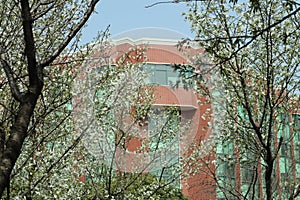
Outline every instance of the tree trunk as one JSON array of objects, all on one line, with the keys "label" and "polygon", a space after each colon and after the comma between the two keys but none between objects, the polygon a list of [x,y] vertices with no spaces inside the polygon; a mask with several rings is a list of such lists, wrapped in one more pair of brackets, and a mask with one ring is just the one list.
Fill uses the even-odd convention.
[{"label": "tree trunk", "polygon": [[3,195],[4,191],[9,185],[10,179],[10,175],[18,157],[19,157],[23,143],[27,134],[27,130],[30,122],[30,119],[32,115],[40,93],[42,89],[40,89],[38,94],[27,94],[26,97],[27,100],[21,103],[20,104],[18,112],[16,117],[16,121],[14,123],[11,128],[10,136],[8,139],[4,149],[3,156],[0,162],[0,198]]},{"label": "tree trunk", "polygon": [[273,179],[272,174],[273,170],[273,166],[274,162],[272,154],[271,149],[268,148],[267,150],[266,161],[266,169],[265,176],[266,192],[266,199],[268,200],[272,200],[273,198],[273,185],[272,187]]},{"label": "tree trunk", "polygon": [[[52,53],[48,55],[48,50],[41,53],[45,53],[46,59],[41,63],[37,63],[36,48],[33,31],[34,30],[33,25],[36,19],[31,14],[32,9],[30,5],[32,2],[28,0],[15,1],[16,4],[13,8],[20,9],[21,12],[12,10],[12,12],[16,12],[18,17],[21,13],[22,21],[22,26],[25,48],[15,52],[25,56],[26,60],[21,61],[26,61],[27,67],[26,73],[28,76],[28,82],[24,85],[29,85],[27,92],[22,93],[18,87],[18,80],[15,80],[15,74],[10,66],[11,62],[2,61],[3,68],[8,79],[8,80],[12,95],[19,104],[19,105],[15,120],[10,128],[9,138],[5,141],[5,136],[0,123],[0,151],[1,149],[0,158],[0,199],[4,192],[5,188],[8,188],[10,180],[10,175],[17,160],[21,153],[22,146],[27,135],[27,131],[30,123],[30,119],[33,114],[35,108],[43,87],[43,80],[44,82],[43,73],[44,67],[49,66],[63,51],[86,23],[93,12],[95,7],[99,0],[91,0],[84,14],[82,14],[82,19],[76,19],[77,25],[70,30],[68,26],[64,27],[68,33],[63,41],[59,45],[52,43],[58,46]],[[51,38],[54,42],[57,38]],[[16,5],[21,3],[19,7]],[[66,23],[70,23],[70,21],[66,21]],[[55,7],[50,9],[55,9]]]}]

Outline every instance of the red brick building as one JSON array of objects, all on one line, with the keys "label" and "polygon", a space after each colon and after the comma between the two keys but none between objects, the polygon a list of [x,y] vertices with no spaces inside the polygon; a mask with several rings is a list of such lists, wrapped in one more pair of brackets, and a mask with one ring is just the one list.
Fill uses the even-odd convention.
[{"label": "red brick building", "polygon": [[[202,140],[208,139],[210,133],[207,128],[210,119],[201,118],[211,105],[205,104],[205,98],[199,98],[192,88],[187,90],[181,85],[177,88],[172,87],[178,78],[179,73],[174,71],[172,65],[177,64],[187,65],[191,64],[190,57],[203,52],[199,47],[184,47],[181,52],[177,46],[180,39],[179,34],[166,30],[142,29],[124,33],[112,39],[113,48],[110,53],[113,59],[113,62],[117,62],[124,54],[128,53],[132,58],[137,59],[137,54],[136,49],[145,49],[145,56],[140,58],[139,62],[143,62],[144,68],[151,74],[146,83],[154,86],[155,103],[153,101],[153,107],[175,107],[179,108],[181,120],[189,120],[189,127],[185,134],[178,142],[178,157],[188,157],[190,148]],[[207,199],[216,199],[216,188],[211,178],[205,173],[199,172],[186,178],[184,172],[182,172],[180,182],[177,186],[181,188],[185,196],[192,200]],[[128,165],[135,165],[134,158],[135,155],[128,155],[129,160]],[[136,146],[140,145],[138,137],[136,140],[132,140],[128,146]],[[131,169],[127,165],[126,170]],[[204,103],[199,104],[199,100]],[[173,39],[168,39],[173,36]],[[131,62],[135,62],[133,59]]]},{"label": "red brick building", "polygon": [[[117,64],[122,58],[124,62],[136,63],[135,62],[143,63],[143,69],[149,73],[146,83],[153,86],[155,99],[153,103],[153,108],[157,109],[161,108],[165,109],[177,107],[180,117],[175,124],[179,124],[183,121],[189,121],[189,125],[184,134],[172,144],[172,151],[164,150],[164,160],[171,156],[176,157],[179,165],[179,159],[188,160],[192,148],[196,148],[199,143],[208,139],[211,133],[208,124],[213,120],[209,117],[203,117],[211,109],[211,105],[206,103],[205,99],[198,96],[195,92],[192,87],[187,90],[181,85],[178,87],[173,87],[178,78],[178,73],[173,70],[172,65],[177,64],[187,65],[192,64],[191,59],[194,55],[203,53],[200,47],[183,47],[181,52],[178,47],[178,41],[184,37],[168,30],[146,29],[141,29],[128,32],[118,35],[111,40],[112,47],[109,54],[111,64]],[[205,150],[199,162],[208,161],[208,168],[202,168],[197,170],[195,174],[192,174],[193,168],[188,166],[189,162],[185,163],[187,167],[183,166],[182,172],[177,172],[180,177],[176,183],[176,187],[180,187],[186,197],[192,200],[233,199],[237,196],[226,196],[217,188],[217,184],[213,178],[217,177],[225,182],[223,186],[232,191],[244,194],[249,186],[249,182],[252,172],[249,166],[243,166],[239,163],[230,164],[226,161],[219,161],[217,169],[211,161],[218,155],[233,155],[237,156],[238,154],[233,144],[225,144],[220,140],[215,149],[207,147],[200,147]],[[292,113],[289,117],[289,121],[294,123],[295,128],[286,127],[275,132],[275,146],[277,142],[278,135],[287,135],[294,134],[293,139],[288,143],[284,145],[282,150],[276,160],[276,164],[275,168],[278,187],[275,189],[282,198],[288,187],[281,183],[291,181],[295,184],[299,183],[300,177],[300,162],[299,151],[300,153],[299,113]],[[117,152],[122,163],[117,166],[119,171],[134,172],[137,165],[145,167],[142,159],[151,160],[151,156],[146,157],[136,152],[148,136],[138,137],[132,137],[127,142],[128,153],[122,155],[121,150]],[[258,170],[258,180],[255,186],[257,191],[256,197],[263,199],[263,191],[264,187],[261,163],[259,163]],[[157,162],[155,167],[145,171],[155,174],[162,170],[163,166],[161,162]],[[149,124],[141,127],[150,133],[153,125]],[[170,171],[165,171],[163,178],[168,178]]]}]

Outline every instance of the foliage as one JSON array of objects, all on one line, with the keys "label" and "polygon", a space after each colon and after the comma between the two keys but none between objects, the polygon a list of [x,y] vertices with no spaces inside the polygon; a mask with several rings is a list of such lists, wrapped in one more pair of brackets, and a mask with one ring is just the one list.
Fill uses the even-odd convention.
[{"label": "foliage", "polygon": [[[161,151],[168,148],[163,145],[172,145],[174,141],[156,140],[160,137],[165,138],[171,131],[162,130],[165,125],[173,122],[169,116],[156,115],[160,120],[150,140],[155,141],[156,148],[151,153],[157,155],[150,160],[151,164],[144,160],[144,165],[135,165],[143,168],[126,169],[134,173],[127,173],[123,165],[122,152],[128,152],[128,143],[137,136],[143,138],[145,133],[139,128],[148,124],[147,116],[151,113],[152,102],[154,98],[152,86],[144,86],[147,74],[141,71],[141,64],[124,64],[120,61],[119,66],[106,65],[107,51],[112,46],[104,41],[95,48],[98,57],[91,59],[87,58],[85,62],[79,61],[75,63],[72,56],[54,64],[45,70],[45,83],[41,97],[37,103],[30,130],[22,148],[22,153],[16,164],[11,176],[10,197],[17,199],[29,198],[34,199],[67,199],[96,198],[105,199],[109,198],[122,199],[125,191],[127,198],[146,198],[154,199],[173,198],[184,199],[180,192],[172,186],[173,182],[178,180],[180,172],[178,166],[168,160],[161,159]],[[168,179],[164,180],[160,175],[164,175],[164,171],[158,165],[162,165],[166,168],[174,168],[174,174],[169,175]],[[147,155],[148,141],[135,150],[135,154]],[[170,109],[171,116],[178,116],[178,109]],[[158,174],[152,175],[143,175],[154,168]],[[118,191],[120,184],[124,186],[122,192]],[[176,159],[177,154],[170,159]],[[151,119],[156,121],[155,116]],[[173,132],[174,138],[177,133]],[[128,121],[129,117],[133,121]]]},{"label": "foliage", "polygon": [[[142,63],[133,64],[129,63],[124,63],[122,59],[115,65],[107,65],[96,59],[88,59],[88,62],[84,64],[81,73],[86,75],[85,79],[80,79],[75,85],[75,93],[80,105],[85,108],[76,110],[76,129],[80,132],[84,131],[83,143],[86,149],[85,158],[87,165],[81,170],[85,171],[88,180],[85,184],[89,191],[86,195],[102,199],[122,199],[126,198],[135,199],[154,199],[167,198],[166,190],[172,195],[176,196],[178,192],[171,185],[177,183],[182,172],[178,164],[179,160],[179,154],[178,147],[180,134],[187,130],[186,127],[181,127],[181,130],[178,129],[178,115],[179,113],[177,108],[164,109],[153,109],[154,95],[154,88],[146,84],[147,73],[142,70]],[[146,176],[149,172],[158,178],[149,179],[150,175]],[[176,127],[170,127],[174,122]]]},{"label": "foliage", "polygon": [[[46,143],[50,144],[54,138],[58,138],[57,142],[61,141],[64,136],[68,134],[70,128],[66,125],[59,127],[64,120],[68,121],[68,112],[65,105],[70,99],[69,84],[73,74],[72,70],[58,70],[73,62],[73,67],[79,64],[85,55],[83,51],[78,51],[79,47],[77,44],[81,30],[93,12],[98,0],[59,1],[38,1],[26,0],[14,1],[10,0],[0,3],[0,11],[1,15],[0,22],[0,44],[1,48],[0,58],[1,68],[0,75],[1,105],[0,110],[1,114],[0,131],[0,197],[6,188],[8,198],[10,198],[10,181],[17,177],[21,182],[28,181],[22,190],[30,198],[30,192],[37,182],[30,180],[33,172],[37,172],[43,177],[51,176],[53,158],[51,158],[52,151],[45,150]],[[43,162],[46,166],[36,166],[35,159],[41,157],[40,152],[46,153],[44,162],[42,158],[38,163]],[[71,57],[75,51],[78,52],[75,57]],[[17,158],[21,158],[16,167]],[[73,145],[71,145],[67,153],[71,150]],[[25,176],[22,180],[20,173]],[[59,113],[63,113],[59,119]],[[60,155],[64,157],[65,153]]]},{"label": "foliage", "polygon": [[[48,94],[38,101],[33,118],[36,119],[32,125],[27,137],[23,144],[21,156],[16,163],[15,167],[11,175],[10,194],[12,198],[20,199],[24,198],[45,199],[51,198],[58,199],[62,199],[80,197],[80,191],[84,185],[77,180],[83,173],[75,169],[85,161],[79,159],[82,149],[78,143],[78,139],[74,133],[74,121],[72,115],[72,97],[71,88],[76,74],[73,69],[73,64],[55,65],[47,69],[45,76],[47,81],[43,90],[43,94]],[[64,80],[61,80],[61,74],[64,74]]]},{"label": "foliage", "polygon": [[[284,144],[290,143],[298,131],[290,126],[292,122],[283,116],[299,112],[299,86],[300,82],[299,53],[299,14],[300,8],[297,2],[286,1],[292,4],[289,8],[282,6],[282,2],[270,0],[258,1],[259,5],[254,12],[251,8],[252,4],[247,1],[236,1],[232,4],[217,0],[206,2],[194,2],[189,4],[189,12],[185,14],[187,20],[191,22],[192,30],[196,32],[196,40],[206,53],[206,60],[200,56],[193,58],[195,62],[192,78],[198,81],[199,91],[210,97],[215,109],[224,110],[223,122],[219,121],[217,134],[221,143],[232,143],[239,152],[233,156],[227,155],[223,157],[226,161],[254,167],[252,171],[256,172],[262,167],[265,187],[264,196],[268,199],[277,198],[276,188],[280,187],[278,181],[272,177],[276,176],[275,164],[279,158],[280,150]],[[255,185],[261,184],[253,174],[254,179],[245,191],[250,192],[241,193],[237,191],[232,192],[232,188],[224,188],[227,193],[231,192],[235,196],[246,198],[256,198],[251,196],[255,191]],[[299,193],[299,184],[291,179],[290,182],[291,188],[280,197],[294,199]],[[289,126],[292,134],[288,135],[281,132]],[[253,163],[263,163],[260,165],[253,165]],[[256,195],[260,195],[256,190]]]},{"label": "foliage", "polygon": [[[118,68],[106,62],[110,57],[106,54],[109,49],[109,44],[99,45],[100,53],[86,59],[91,46],[79,47],[78,42],[81,30],[93,12],[98,0],[36,1],[28,0],[10,1],[0,3],[1,22],[0,33],[0,61],[1,65],[0,78],[1,101],[0,146],[0,198],[5,193],[6,198],[23,199],[79,199],[83,195],[91,195],[94,188],[88,182],[82,182],[82,174],[98,175],[89,173],[96,169],[95,164],[105,164],[106,172],[103,177],[108,194],[111,198],[116,189],[115,179],[116,171],[122,171],[122,160],[118,160],[117,152],[124,153],[128,152],[128,142],[135,137],[145,123],[149,123],[146,119],[150,109],[152,93],[147,87],[141,86],[142,76],[135,71],[138,66],[129,64],[125,58]],[[165,191],[181,198],[177,191],[169,185],[179,178],[180,170],[173,160],[177,161],[178,151],[166,160],[159,158],[167,154],[164,150],[171,146],[178,147],[171,142],[166,136],[169,132],[164,130],[164,123],[169,127],[168,119],[176,120],[176,117],[163,116],[165,120],[159,119],[163,123],[151,139],[155,140],[156,148],[146,155],[151,160],[141,169],[133,169],[140,175],[153,169],[160,170],[161,175],[158,182],[156,178],[148,178],[142,192],[146,192],[149,198],[169,198]],[[91,82],[82,83],[89,71],[94,69],[102,71],[97,71],[98,77]],[[165,170],[174,167],[178,171],[172,171],[171,178],[162,180]],[[149,144],[146,142],[141,144],[141,149],[136,149],[133,154],[149,148]],[[160,145],[160,139],[156,140],[156,136],[163,138],[163,149]],[[101,141],[93,140],[88,136],[96,136]],[[130,192],[131,196],[139,194],[135,190]],[[144,57],[143,52],[138,50],[138,56]],[[134,119],[128,123],[122,123],[130,119]],[[100,144],[100,149],[93,148]],[[75,77],[80,80],[74,82]],[[175,131],[171,131],[175,138]],[[151,193],[145,190],[150,188]],[[83,69],[77,68],[83,65]],[[82,109],[84,105],[88,109]],[[174,115],[178,117],[178,111]],[[132,175],[138,179],[137,175]],[[129,180],[124,179],[124,183]]]},{"label": "foliage", "polygon": [[[167,184],[162,180],[160,181],[158,177],[155,176],[148,173],[143,174],[127,173],[116,173],[112,181],[111,186],[112,186],[110,196],[108,191],[106,191],[106,187],[103,183],[99,182],[95,182],[91,183],[94,187],[94,191],[92,191],[89,195],[83,196],[83,198],[92,199],[90,198],[99,199],[120,199],[118,200],[127,199],[136,199],[134,200],[151,199],[155,200],[160,199],[167,199],[184,200],[186,199],[182,194],[179,188],[177,188],[171,185]],[[89,178],[87,182],[91,181]]]}]

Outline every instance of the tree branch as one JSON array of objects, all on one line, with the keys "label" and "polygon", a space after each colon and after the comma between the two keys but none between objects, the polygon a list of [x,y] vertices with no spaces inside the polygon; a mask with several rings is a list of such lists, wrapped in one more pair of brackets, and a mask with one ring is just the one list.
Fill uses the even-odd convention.
[{"label": "tree branch", "polygon": [[7,77],[10,88],[12,95],[18,102],[22,102],[24,99],[24,98],[21,93],[17,85],[15,78],[13,74],[13,72],[10,66],[5,60],[1,59],[1,63]]},{"label": "tree branch", "polygon": [[39,65],[39,68],[43,68],[50,65],[61,53],[66,47],[70,42],[76,35],[86,23],[89,18],[93,12],[97,3],[100,1],[98,0],[92,0],[92,1],[89,6],[83,17],[77,25],[73,28],[62,42],[54,53],[48,58]]},{"label": "tree branch", "polygon": [[[245,48],[249,45],[257,38],[266,32],[280,24],[291,17],[295,15],[300,11],[300,7],[294,11],[285,16],[276,22],[268,26],[261,30],[255,35],[253,35],[249,41],[232,53],[230,57],[229,57],[225,60],[218,64],[222,64],[233,58],[238,52]],[[246,35],[244,36],[233,36],[229,38],[226,39],[230,39],[235,38],[241,38],[243,37],[246,38],[250,37]],[[217,39],[221,39],[219,38],[214,38]],[[212,40],[210,39],[209,39],[207,40]],[[195,41],[197,41],[196,39]],[[198,41],[200,41],[199,39]]]},{"label": "tree branch", "polygon": [[37,89],[36,86],[40,86],[42,82],[42,75],[37,69],[36,53],[35,48],[35,43],[33,33],[33,28],[32,24],[33,22],[30,10],[30,8],[28,0],[22,0],[21,3],[22,23],[24,36],[25,44],[25,54],[27,59],[28,65],[27,63],[27,68],[29,76],[29,80],[30,84],[34,88],[31,92],[37,93],[35,92],[38,92],[33,90]]},{"label": "tree branch", "polygon": [[4,152],[5,138],[5,131],[2,123],[0,123],[0,160],[2,160],[3,152]]}]

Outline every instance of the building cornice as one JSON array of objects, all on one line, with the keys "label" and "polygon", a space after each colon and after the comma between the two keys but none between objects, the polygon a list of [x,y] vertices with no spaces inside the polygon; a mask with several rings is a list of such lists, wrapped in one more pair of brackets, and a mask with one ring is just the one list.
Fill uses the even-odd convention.
[{"label": "building cornice", "polygon": [[115,44],[116,45],[127,43],[131,45],[138,45],[151,44],[168,45],[175,46],[180,42],[177,40],[168,39],[150,38],[145,38],[133,39],[129,37],[123,37],[125,38],[115,39],[110,39],[111,43]]}]

